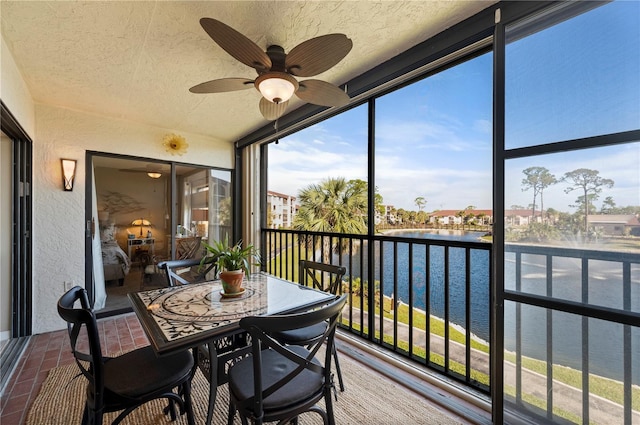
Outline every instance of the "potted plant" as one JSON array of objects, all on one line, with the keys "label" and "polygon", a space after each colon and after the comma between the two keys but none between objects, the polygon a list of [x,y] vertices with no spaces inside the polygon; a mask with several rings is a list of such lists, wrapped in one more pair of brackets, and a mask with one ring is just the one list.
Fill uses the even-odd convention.
[{"label": "potted plant", "polygon": [[242,283],[244,276],[250,277],[251,269],[252,265],[260,265],[260,256],[254,245],[249,245],[243,248],[241,239],[235,245],[229,245],[228,235],[224,240],[213,242],[212,246],[203,241],[203,245],[208,253],[201,261],[201,265],[211,263],[215,263],[220,271],[220,277],[225,295],[234,295],[243,293]]}]

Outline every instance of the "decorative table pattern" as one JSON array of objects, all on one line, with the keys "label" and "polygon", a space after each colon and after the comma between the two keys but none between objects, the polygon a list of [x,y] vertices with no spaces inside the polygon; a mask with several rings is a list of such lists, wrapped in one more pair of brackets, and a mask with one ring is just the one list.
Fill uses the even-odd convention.
[{"label": "decorative table pattern", "polygon": [[245,293],[239,298],[223,298],[221,294],[222,286],[219,281],[171,288],[166,288],[139,293],[140,298],[145,304],[151,315],[167,339],[169,341],[226,325],[250,315],[259,315],[266,313],[266,287],[263,283],[255,281],[245,282]]},{"label": "decorative table pattern", "polygon": [[133,306],[153,347],[161,354],[176,350],[195,346],[205,341],[231,333],[239,329],[238,323],[241,318],[256,315],[267,315],[305,310],[325,303],[333,299],[333,295],[293,283],[262,273],[256,273],[244,281],[244,293],[239,297],[228,298],[222,297],[222,286],[220,280],[176,287],[170,287],[128,294]]}]

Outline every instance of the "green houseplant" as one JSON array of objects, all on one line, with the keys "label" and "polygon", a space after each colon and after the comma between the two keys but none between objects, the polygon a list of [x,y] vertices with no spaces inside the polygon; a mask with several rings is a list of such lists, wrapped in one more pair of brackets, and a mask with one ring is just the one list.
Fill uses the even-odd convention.
[{"label": "green houseplant", "polygon": [[223,286],[224,294],[229,295],[239,294],[243,292],[242,283],[244,276],[250,277],[252,265],[260,265],[260,255],[256,248],[251,244],[243,248],[241,239],[236,244],[230,245],[228,235],[224,240],[216,241],[210,245],[203,241],[203,245],[207,251],[207,255],[201,261],[201,265],[211,263],[215,263],[220,271],[219,275]]}]

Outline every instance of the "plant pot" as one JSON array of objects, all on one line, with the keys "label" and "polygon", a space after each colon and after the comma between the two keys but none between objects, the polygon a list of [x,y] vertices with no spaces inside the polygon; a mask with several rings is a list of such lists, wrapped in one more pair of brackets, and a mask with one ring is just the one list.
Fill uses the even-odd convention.
[{"label": "plant pot", "polygon": [[234,294],[241,292],[242,288],[242,284],[244,277],[244,270],[235,270],[233,271],[222,271],[219,275],[222,282],[223,289],[225,294],[229,295]]}]

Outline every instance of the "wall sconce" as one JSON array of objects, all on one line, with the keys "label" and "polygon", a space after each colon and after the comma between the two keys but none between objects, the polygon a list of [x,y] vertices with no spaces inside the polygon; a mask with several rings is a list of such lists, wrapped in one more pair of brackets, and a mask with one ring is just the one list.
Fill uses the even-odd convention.
[{"label": "wall sconce", "polygon": [[152,178],[153,179],[157,179],[161,177],[163,175],[159,172],[151,171],[153,172],[147,172],[148,177]]},{"label": "wall sconce", "polygon": [[67,159],[61,159],[62,172],[63,180],[63,187],[64,191],[72,191],[74,183],[75,178],[76,166],[77,160]]}]

